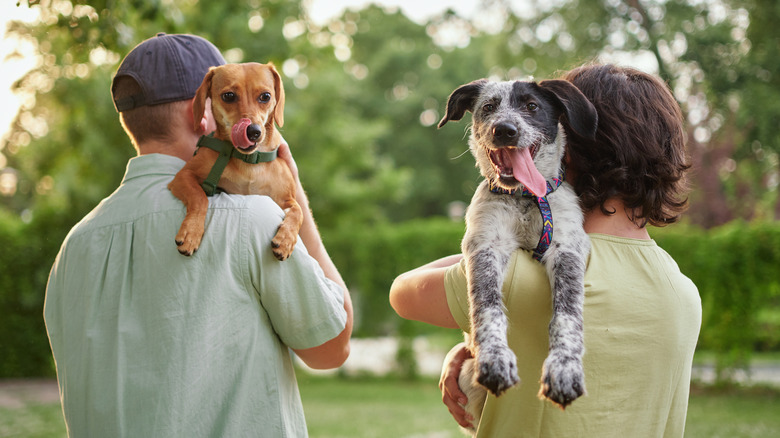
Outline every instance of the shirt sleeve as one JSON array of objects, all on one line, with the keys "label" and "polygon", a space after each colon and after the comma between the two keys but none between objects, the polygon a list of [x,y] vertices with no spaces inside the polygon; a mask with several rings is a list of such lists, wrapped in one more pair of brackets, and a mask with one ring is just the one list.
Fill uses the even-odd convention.
[{"label": "shirt sleeve", "polygon": [[453,265],[446,270],[444,279],[447,302],[451,313],[460,328],[466,332],[470,332],[470,324],[468,294],[468,287],[465,269],[465,257],[457,264]]},{"label": "shirt sleeve", "polygon": [[[543,265],[533,260],[531,251],[525,250],[517,250],[511,256],[508,262],[502,288],[502,298],[508,310],[513,310],[512,302],[529,303],[535,303],[539,297],[549,300],[549,282]],[[459,263],[448,268],[445,274],[445,288],[448,305],[453,316],[460,328],[466,332],[470,332],[470,316],[465,257]],[[527,318],[528,306],[520,306],[514,317],[518,318]],[[508,311],[508,315],[512,315],[513,311]]]},{"label": "shirt sleeve", "polygon": [[285,345],[294,349],[304,349],[318,346],[334,338],[342,332],[346,324],[347,315],[344,306],[344,290],[336,283],[326,277],[316,260],[309,255],[303,243],[298,241],[291,256],[283,261],[277,260],[272,253],[271,241],[282,219],[281,210],[277,208],[279,215],[270,213],[266,205],[266,209],[251,208],[251,226],[258,225],[261,231],[252,233],[251,254],[252,283],[260,298],[260,302],[267,314],[275,331]]}]

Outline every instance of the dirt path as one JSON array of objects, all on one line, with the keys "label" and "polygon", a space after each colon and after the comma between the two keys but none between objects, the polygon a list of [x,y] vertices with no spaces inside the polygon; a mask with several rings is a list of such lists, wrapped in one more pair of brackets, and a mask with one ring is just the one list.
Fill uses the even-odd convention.
[{"label": "dirt path", "polygon": [[21,408],[29,404],[47,404],[59,402],[59,394],[56,379],[12,379],[10,380],[0,380],[0,409],[8,409]]}]

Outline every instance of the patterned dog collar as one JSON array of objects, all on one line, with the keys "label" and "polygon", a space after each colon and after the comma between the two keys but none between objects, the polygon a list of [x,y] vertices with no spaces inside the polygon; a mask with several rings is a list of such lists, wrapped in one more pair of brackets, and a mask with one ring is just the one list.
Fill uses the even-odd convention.
[{"label": "patterned dog collar", "polygon": [[[563,182],[565,176],[565,172],[562,166],[559,176],[553,179],[552,182],[547,181],[547,190],[544,196],[538,197],[525,188],[521,192],[521,196],[529,198],[533,198],[536,202],[541,214],[543,223],[543,228],[538,245],[533,252],[533,259],[541,262],[542,257],[550,246],[553,234],[553,217],[547,196],[558,188]],[[507,190],[497,186],[491,182],[489,186],[491,192],[498,194],[514,195],[517,190]]]}]

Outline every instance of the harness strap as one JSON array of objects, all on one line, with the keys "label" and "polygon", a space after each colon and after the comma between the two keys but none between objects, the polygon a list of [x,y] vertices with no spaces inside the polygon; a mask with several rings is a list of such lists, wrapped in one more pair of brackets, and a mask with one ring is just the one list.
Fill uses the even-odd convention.
[{"label": "harness strap", "polygon": [[251,154],[244,154],[236,150],[230,141],[221,140],[214,138],[212,134],[200,136],[197,144],[196,155],[200,147],[205,147],[219,153],[217,159],[207,177],[201,185],[207,196],[213,196],[217,191],[218,183],[224,170],[231,158],[235,158],[250,164],[256,164],[264,162],[270,162],[276,159],[278,154],[278,148],[271,151],[257,151]]},{"label": "harness strap", "polygon": [[[559,176],[553,179],[553,184],[548,181],[546,182],[547,186],[546,195],[539,197],[536,196],[525,188],[521,192],[521,196],[534,199],[540,211],[542,217],[543,227],[539,242],[533,252],[533,258],[540,262],[550,245],[553,237],[553,218],[551,209],[548,201],[547,196],[558,188],[563,182],[565,176],[565,172],[562,167]],[[491,193],[513,195],[517,190],[507,190],[497,186],[491,182],[489,186]]]}]

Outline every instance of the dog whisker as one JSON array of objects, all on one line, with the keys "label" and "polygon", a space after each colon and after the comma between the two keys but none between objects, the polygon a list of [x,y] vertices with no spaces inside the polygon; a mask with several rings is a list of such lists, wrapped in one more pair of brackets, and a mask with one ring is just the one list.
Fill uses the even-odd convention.
[{"label": "dog whisker", "polygon": [[463,135],[462,139],[467,139],[471,132],[472,131],[473,123],[471,123],[466,126],[464,130],[464,137]]},{"label": "dog whisker", "polygon": [[456,156],[454,157],[449,158],[454,161],[462,157],[466,154],[470,152],[469,148],[463,151],[463,152]]}]

